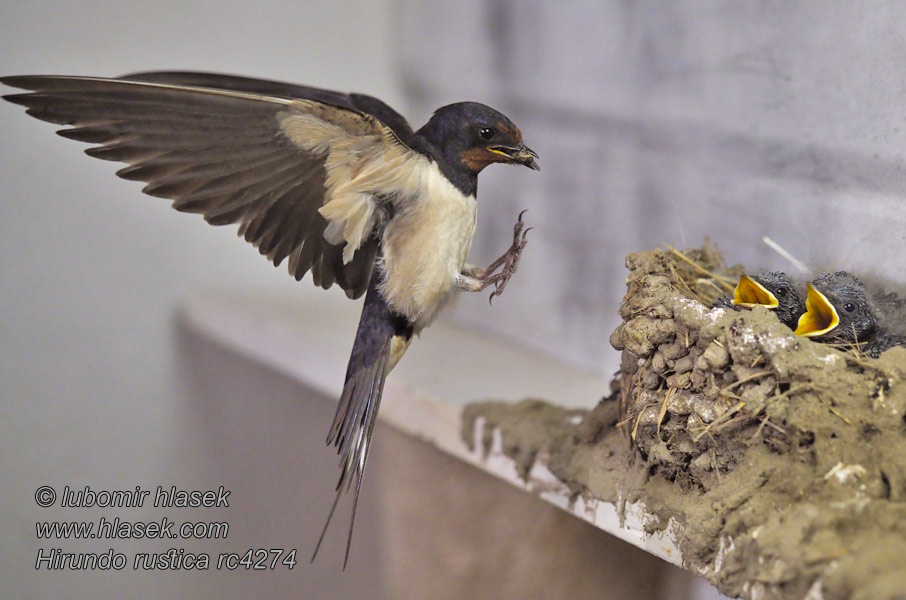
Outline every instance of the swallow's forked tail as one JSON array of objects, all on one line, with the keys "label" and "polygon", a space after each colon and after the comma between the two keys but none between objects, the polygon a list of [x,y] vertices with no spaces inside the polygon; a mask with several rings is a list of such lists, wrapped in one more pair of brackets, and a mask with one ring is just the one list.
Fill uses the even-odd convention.
[{"label": "swallow's forked tail", "polygon": [[314,562],[341,495],[355,485],[352,511],[344,560],[344,570],[348,560],[357,504],[366,462],[387,373],[392,367],[390,358],[397,321],[378,291],[376,281],[379,277],[374,277],[366,296],[353,348],[348,365],[344,388],[327,439],[327,445],[334,445],[340,457],[341,474],[336,489],[336,496],[312,557]]}]

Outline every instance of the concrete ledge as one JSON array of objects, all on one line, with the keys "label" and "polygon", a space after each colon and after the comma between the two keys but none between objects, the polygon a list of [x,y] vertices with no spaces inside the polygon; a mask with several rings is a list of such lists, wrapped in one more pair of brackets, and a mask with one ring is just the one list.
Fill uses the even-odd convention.
[{"label": "concrete ledge", "polygon": [[[559,364],[516,347],[443,322],[435,324],[417,341],[387,382],[380,417],[385,422],[448,453],[545,500],[615,536],[671,563],[682,565],[682,557],[674,541],[675,523],[652,535],[645,532],[645,523],[651,518],[641,501],[625,506],[621,516],[615,504],[594,498],[571,499],[570,491],[545,466],[544,457],[539,457],[525,481],[519,476],[516,463],[502,452],[503,442],[500,430],[493,432],[493,442],[486,453],[479,442],[470,449],[461,436],[463,406],[471,401],[487,399],[516,401],[526,397],[546,398],[570,408],[591,409],[609,388],[607,380]],[[191,297],[182,305],[181,318],[188,328],[251,359],[262,362],[330,396],[339,396],[349,350],[358,318],[359,305],[328,294],[305,294],[300,298],[278,298],[209,293]],[[482,438],[484,425],[480,418],[475,425],[475,442]]]}]

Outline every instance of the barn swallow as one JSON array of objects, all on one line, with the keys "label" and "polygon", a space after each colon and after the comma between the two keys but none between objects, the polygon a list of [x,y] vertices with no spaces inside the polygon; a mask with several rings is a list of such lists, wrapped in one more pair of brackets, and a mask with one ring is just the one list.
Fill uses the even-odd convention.
[{"label": "barn swallow", "polygon": [[85,151],[96,158],[127,163],[116,175],[145,182],[144,193],[173,200],[175,210],[199,213],[212,225],[239,224],[238,232],[276,266],[288,258],[289,272],[299,280],[310,270],[314,284],[326,289],[337,283],[351,299],[366,295],[337,410],[326,440],[341,457],[335,500],[312,557],[313,561],[342,494],[355,487],[344,564],[348,559],[358,497],[386,376],[402,357],[413,337],[429,325],[456,291],[481,291],[493,285],[492,298],[502,292],[516,268],[526,240],[520,213],[511,247],[486,270],[466,263],[476,224],[477,175],[492,163],[518,164],[537,170],[537,154],[524,144],[520,130],[503,114],[481,103],[465,102],[440,107],[423,127],[415,132],[400,114],[377,98],[250,78],[191,72],[149,72],[114,78],[55,76],[20,76],[0,78],[3,84],[30,91],[3,98],[26,107],[33,117],[68,127],[57,132],[64,137],[95,145]]},{"label": "barn swallow", "polygon": [[878,358],[883,351],[898,345],[906,346],[906,338],[902,331],[902,314],[906,309],[906,299],[900,299],[896,294],[870,289],[857,277],[845,271],[825,273],[807,285],[808,295],[806,302],[807,311],[800,317],[796,333],[823,343],[852,344],[863,349],[871,357]]},{"label": "barn swallow", "polygon": [[749,308],[759,305],[774,311],[779,320],[790,328],[795,329],[799,316],[805,312],[805,304],[794,282],[785,272],[766,272],[751,276],[742,273],[734,290],[734,298],[725,297],[718,299],[714,306],[725,307],[734,306],[738,307]]}]

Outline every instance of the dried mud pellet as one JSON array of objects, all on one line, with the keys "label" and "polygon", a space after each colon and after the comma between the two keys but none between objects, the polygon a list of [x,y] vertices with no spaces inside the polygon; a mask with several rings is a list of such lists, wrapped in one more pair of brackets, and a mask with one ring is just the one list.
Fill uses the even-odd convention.
[{"label": "dried mud pellet", "polygon": [[687,391],[679,391],[671,396],[667,403],[667,411],[672,414],[685,416],[692,412],[692,406],[695,395],[694,395]]},{"label": "dried mud pellet", "polygon": [[728,365],[730,356],[726,348],[717,341],[713,341],[707,347],[700,358],[700,362],[703,362],[702,370],[707,370],[711,368],[716,369],[722,369]]},{"label": "dried mud pellet", "polygon": [[660,395],[656,391],[650,390],[644,390],[638,395],[639,401],[639,405],[644,406],[656,404],[660,406],[662,399]]},{"label": "dried mud pellet", "polygon": [[691,374],[687,372],[688,373],[674,374],[667,377],[666,380],[668,386],[679,389],[688,389],[691,385]]},{"label": "dried mud pellet", "polygon": [[657,405],[651,405],[642,410],[638,421],[639,427],[650,426],[656,426],[659,416],[660,407]]},{"label": "dried mud pellet", "polygon": [[[675,336],[675,324],[672,319],[657,319],[644,316],[637,316],[626,322],[624,326],[623,344],[630,349],[632,344],[648,345],[653,344],[660,344],[672,341]],[[633,351],[638,355],[644,353]]]},{"label": "dried mud pellet", "polygon": [[611,334],[609,340],[610,345],[616,350],[623,350],[624,348],[622,341],[623,330],[623,326],[621,323]]},{"label": "dried mud pellet", "polygon": [[652,370],[646,370],[642,376],[641,382],[642,386],[648,389],[653,390],[658,388],[661,384],[661,378],[659,374]]},{"label": "dried mud pellet", "polygon": [[657,344],[672,342],[676,335],[676,325],[673,319],[666,318],[655,321],[654,332],[648,339]]},{"label": "dried mud pellet", "polygon": [[628,351],[637,356],[647,356],[654,350],[654,343],[648,340],[645,331],[635,328],[630,329],[628,322],[625,334],[623,337],[624,351]]},{"label": "dried mud pellet", "polygon": [[668,344],[662,344],[659,349],[665,358],[669,360],[674,360],[685,356],[689,353],[689,349],[680,342],[680,338],[677,338],[676,342]]},{"label": "dried mud pellet", "polygon": [[667,307],[662,304],[657,303],[650,306],[645,310],[645,315],[654,319],[669,319],[673,317],[672,311]]},{"label": "dried mud pellet", "polygon": [[674,371],[677,373],[685,373],[691,371],[693,368],[694,364],[692,355],[687,355],[687,356],[677,359],[674,364]]},{"label": "dried mud pellet", "polygon": [[662,275],[649,275],[642,278],[641,282],[641,286],[645,291],[650,292],[656,291],[660,288],[668,288],[673,289],[669,278]]},{"label": "dried mud pellet", "polygon": [[708,375],[704,372],[700,370],[692,370],[691,377],[692,389],[699,390],[703,389],[705,385],[709,380]]},{"label": "dried mud pellet", "polygon": [[703,397],[697,397],[693,403],[693,408],[694,414],[698,416],[704,423],[710,423],[714,421],[717,416],[717,412],[715,403]]},{"label": "dried mud pellet", "polygon": [[666,360],[661,352],[655,352],[652,356],[651,366],[652,370],[658,373],[663,373],[667,368]]},{"label": "dried mud pellet", "polygon": [[[641,297],[635,298],[629,303],[624,304],[620,314],[625,319],[630,319],[634,317],[641,316],[654,319],[664,319],[673,317],[671,309],[663,304],[655,297]],[[624,312],[628,314],[623,315]]]}]

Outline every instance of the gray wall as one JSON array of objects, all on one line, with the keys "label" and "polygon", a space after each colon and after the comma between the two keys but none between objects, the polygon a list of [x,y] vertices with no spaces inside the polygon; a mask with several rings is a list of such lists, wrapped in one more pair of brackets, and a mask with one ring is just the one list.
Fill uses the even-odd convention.
[{"label": "gray wall", "polygon": [[529,208],[528,220],[535,226],[518,275],[492,311],[478,303],[459,303],[459,316],[550,351],[552,355],[608,373],[617,365],[606,339],[616,323],[614,311],[623,293],[623,255],[665,244],[694,246],[710,235],[731,262],[791,270],[791,265],[760,241],[766,234],[802,260],[822,268],[870,269],[901,281],[906,280],[906,68],[906,4],[891,2],[566,1],[514,0],[489,3],[476,0],[430,4],[405,0],[407,20],[402,48],[404,84],[418,111],[463,98],[479,99],[508,113],[541,156],[541,176],[521,170],[490,169],[480,178],[480,226],[472,262],[493,258],[505,245],[510,224],[520,208]]},{"label": "gray wall", "polygon": [[[491,309],[483,296],[460,300],[456,318],[540,348],[553,357],[607,373],[617,364],[606,342],[623,289],[623,255],[665,243],[695,245],[710,234],[734,261],[775,268],[788,266],[759,241],[766,233],[803,259],[844,267],[868,263],[888,276],[904,279],[906,169],[902,101],[906,94],[906,6],[895,2],[542,2],[538,1],[429,3],[384,0],[377,2],[7,2],[0,5],[0,73],[61,73],[111,75],[151,68],[207,69],[257,75],[379,95],[421,124],[440,104],[464,99],[483,100],[512,116],[541,157],[542,173],[497,166],[480,177],[481,219],[472,262],[487,262],[506,248],[515,214],[527,206],[534,230],[520,272]],[[225,228],[216,229],[139,193],[139,185],[114,179],[115,166],[80,156],[78,144],[53,136],[51,127],[0,105],[0,183],[0,490],[3,592],[22,598],[32,589],[92,598],[90,590],[73,590],[64,577],[37,578],[20,567],[37,546],[30,523],[41,516],[31,497],[39,484],[121,486],[125,482],[203,485],[203,473],[223,457],[205,451],[204,439],[215,440],[238,421],[209,418],[211,392],[193,389],[193,361],[174,352],[173,309],[180,299],[202,288],[256,289],[286,295],[321,293],[273,269]],[[251,449],[263,460],[235,471],[236,497],[253,498],[262,476],[299,468],[300,481],[318,470],[290,462],[266,463],[267,445]],[[216,595],[230,586],[226,578],[211,589],[192,579],[167,579],[177,588]],[[321,426],[299,421],[298,437],[320,449]],[[264,391],[280,411],[289,391]],[[269,435],[292,433],[257,423]],[[206,363],[206,378],[219,367]]]},{"label": "gray wall", "polygon": [[[328,558],[308,567],[307,559],[329,505],[336,464],[322,443],[332,410],[327,402],[257,372],[237,371],[236,363],[199,357],[196,344],[179,355],[173,317],[179,300],[208,288],[248,289],[288,295],[318,292],[307,281],[300,284],[269,265],[230,228],[211,228],[199,217],[175,213],[166,201],[141,195],[139,185],[114,178],[117,165],[84,157],[81,145],[56,136],[52,126],[25,116],[20,107],[0,102],[0,520],[0,596],[7,598],[227,597],[356,596],[375,589],[380,575],[368,522],[375,503],[363,499],[352,574],[338,582],[342,534],[329,541]],[[112,76],[142,69],[207,69],[310,83],[340,89],[365,89],[398,104],[401,96],[393,77],[387,3],[118,1],[0,2],[0,74],[54,73]],[[119,489],[170,484],[194,489],[226,484],[239,504],[225,514],[233,532],[226,544],[202,543],[194,547],[211,551],[263,544],[299,548],[301,561],[295,573],[254,578],[230,574],[35,573],[36,552],[35,521],[48,518],[79,519],[82,511],[41,511],[34,502],[35,489],[42,485]],[[118,542],[112,546],[124,552],[166,550],[162,542]],[[164,517],[154,509],[118,515],[134,520]],[[88,551],[93,546],[64,540],[58,546],[69,552]]]}]

